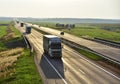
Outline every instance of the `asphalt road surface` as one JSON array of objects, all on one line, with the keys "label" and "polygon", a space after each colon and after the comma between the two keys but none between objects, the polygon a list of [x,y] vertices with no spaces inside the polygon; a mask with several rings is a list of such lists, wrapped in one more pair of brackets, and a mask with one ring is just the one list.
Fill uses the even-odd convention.
[{"label": "asphalt road surface", "polygon": [[[43,46],[42,39],[43,35],[40,33],[32,29],[32,33],[27,35],[26,36],[28,40],[29,40],[31,44],[34,48],[35,52],[36,52],[35,61],[38,67],[38,69],[40,73],[44,83],[47,84],[120,84],[120,79],[119,77],[114,75],[111,73],[100,67],[89,60],[86,59],[76,52],[76,51],[65,45],[64,46],[62,53],[63,55],[62,59],[51,59],[46,55],[44,54],[43,50]],[[25,32],[23,27],[18,29],[22,32]],[[16,27],[18,27],[17,25]]]},{"label": "asphalt road surface", "polygon": [[119,62],[120,64],[120,49],[118,48],[116,48],[106,45],[92,41],[77,37],[73,35],[71,35],[67,33],[63,34],[65,35],[60,35],[60,31],[45,27],[40,27],[37,25],[32,25],[32,26],[37,28],[41,30],[49,33],[52,34],[56,35],[62,38],[67,39],[75,43],[86,47],[90,49],[103,55],[113,59]]}]

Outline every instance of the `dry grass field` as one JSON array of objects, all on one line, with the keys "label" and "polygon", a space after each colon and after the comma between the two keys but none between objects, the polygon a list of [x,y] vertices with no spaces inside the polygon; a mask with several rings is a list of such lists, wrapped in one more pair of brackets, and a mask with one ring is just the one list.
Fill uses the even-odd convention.
[{"label": "dry grass field", "polygon": [[17,48],[13,49],[0,52],[0,61],[1,59],[0,64],[0,77],[5,77],[9,75],[13,75],[11,74],[15,73],[15,70],[13,66],[15,65],[18,58],[24,54],[23,51],[25,49],[21,48]]},{"label": "dry grass field", "polygon": [[[0,77],[6,77],[13,74],[14,73],[15,73],[14,65],[15,65],[18,58],[24,54],[24,52],[23,54],[24,48],[20,47],[15,47],[17,48],[10,49],[6,49],[2,51],[1,49],[0,52]],[[11,39],[17,38],[19,36],[15,35],[15,34],[13,30],[12,30],[10,26],[6,26],[6,29],[4,26],[3,30],[7,32],[5,33],[3,33],[2,37],[0,39],[2,43],[9,44],[8,41]]]},{"label": "dry grass field", "polygon": [[[12,21],[8,26],[2,27],[4,26],[0,26],[0,84],[42,84],[42,81],[38,73],[36,66],[34,62],[34,53],[30,54],[30,50],[26,48],[26,45],[22,36],[21,37],[21,33],[14,27],[14,23]],[[31,69],[28,69],[29,68]]]}]

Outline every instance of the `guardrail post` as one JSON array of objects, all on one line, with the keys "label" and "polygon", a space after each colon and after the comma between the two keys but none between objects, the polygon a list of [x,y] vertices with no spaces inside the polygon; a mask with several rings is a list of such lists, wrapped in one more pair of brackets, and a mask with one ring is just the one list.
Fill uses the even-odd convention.
[{"label": "guardrail post", "polygon": [[33,48],[32,45],[30,51],[33,52]]},{"label": "guardrail post", "polygon": [[30,44],[30,57],[33,53],[33,48]]}]

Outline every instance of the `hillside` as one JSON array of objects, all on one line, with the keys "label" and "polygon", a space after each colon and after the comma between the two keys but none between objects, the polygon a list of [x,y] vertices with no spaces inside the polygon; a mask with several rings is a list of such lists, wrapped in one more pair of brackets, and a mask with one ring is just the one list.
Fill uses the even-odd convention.
[{"label": "hillside", "polygon": [[60,23],[120,23],[120,20],[110,19],[87,19],[73,18],[40,18],[42,19],[38,18],[21,18],[21,20],[25,21],[29,21],[34,22],[32,21],[39,22],[47,22]]},{"label": "hillside", "polygon": [[[60,23],[111,23],[114,24],[112,23],[116,24],[114,23],[120,24],[120,19],[94,19],[80,18],[33,18],[27,17],[29,18],[18,18],[18,19],[29,22],[47,22]],[[14,19],[15,18],[17,17],[0,17],[0,21],[10,21]]]}]

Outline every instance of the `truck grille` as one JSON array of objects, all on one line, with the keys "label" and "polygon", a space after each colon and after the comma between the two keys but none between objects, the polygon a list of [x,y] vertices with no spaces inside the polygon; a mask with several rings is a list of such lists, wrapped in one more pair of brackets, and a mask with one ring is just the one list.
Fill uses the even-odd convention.
[{"label": "truck grille", "polygon": [[61,52],[59,51],[53,51],[52,54],[54,57],[61,57]]}]

